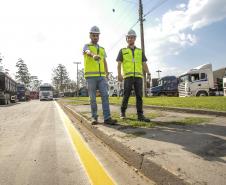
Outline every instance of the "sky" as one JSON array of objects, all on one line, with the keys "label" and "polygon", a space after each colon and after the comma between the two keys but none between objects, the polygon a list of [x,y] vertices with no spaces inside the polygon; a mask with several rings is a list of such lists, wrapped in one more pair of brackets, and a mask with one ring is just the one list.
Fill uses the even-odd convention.
[{"label": "sky", "polygon": [[[83,60],[82,49],[85,43],[89,43],[89,31],[91,27],[95,25],[99,27],[101,32],[99,44],[105,48],[107,54],[108,70],[117,76],[117,66],[116,59],[120,49],[127,46],[125,36],[128,31],[138,20],[138,0],[84,0],[82,1],[70,0],[0,0],[0,5],[1,9],[0,14],[0,52],[3,57],[4,68],[9,69],[9,73],[14,76],[17,70],[15,66],[18,58],[22,58],[27,65],[31,75],[36,76],[44,82],[50,83],[52,76],[52,69],[61,63],[66,66],[68,72],[72,80],[76,80],[76,65],[72,62],[81,62],[79,69],[83,69]],[[143,0],[145,19],[144,23],[145,53],[148,60],[148,65],[153,78],[158,77],[157,70],[162,70],[161,76],[170,75],[174,75],[178,76],[191,68],[207,63],[212,63],[214,69],[218,69],[222,67],[226,67],[226,0]],[[139,23],[132,28],[137,32],[136,46],[140,47]]]}]

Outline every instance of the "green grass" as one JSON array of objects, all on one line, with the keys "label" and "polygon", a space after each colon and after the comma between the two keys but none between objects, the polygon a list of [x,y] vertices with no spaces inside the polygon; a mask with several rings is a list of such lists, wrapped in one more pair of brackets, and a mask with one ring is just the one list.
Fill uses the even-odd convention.
[{"label": "green grass", "polygon": [[[150,105],[168,107],[176,107],[185,108],[200,109],[213,110],[222,111],[226,111],[226,97],[219,96],[221,97],[187,97],[183,98],[175,97],[153,97],[143,98],[144,105]],[[110,97],[110,99],[109,99],[111,104],[121,104],[122,98],[121,96],[120,98],[114,97]],[[66,98],[70,100],[74,100],[78,99],[80,101],[84,101],[89,104],[89,98],[87,97],[81,97],[77,98]],[[128,104],[135,105],[135,97],[131,97]],[[97,101],[99,103],[101,102],[101,98],[99,97],[98,96]]]},{"label": "green grass", "polygon": [[185,117],[184,119],[172,122],[172,124],[183,125],[193,125],[197,124],[206,123],[210,121],[212,119],[208,118],[194,117]]}]

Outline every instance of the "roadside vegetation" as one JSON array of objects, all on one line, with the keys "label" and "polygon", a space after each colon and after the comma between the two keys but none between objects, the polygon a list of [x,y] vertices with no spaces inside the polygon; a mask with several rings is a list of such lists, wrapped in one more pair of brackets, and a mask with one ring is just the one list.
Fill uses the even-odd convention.
[{"label": "roadside vegetation", "polygon": [[[143,99],[144,105],[162,106],[165,107],[178,107],[183,108],[200,109],[211,110],[222,111],[226,111],[226,97],[218,96],[214,97],[188,97],[184,98],[174,97],[148,97]],[[72,98],[67,98],[65,99],[72,100],[74,100],[69,104],[83,104],[80,102],[89,103],[89,97],[74,97]],[[110,103],[113,104],[120,105],[122,100],[122,97],[116,98],[118,97],[110,97]],[[129,101],[130,106],[131,105],[135,105],[135,97],[131,97]],[[101,98],[97,96],[97,102],[101,104]]]}]

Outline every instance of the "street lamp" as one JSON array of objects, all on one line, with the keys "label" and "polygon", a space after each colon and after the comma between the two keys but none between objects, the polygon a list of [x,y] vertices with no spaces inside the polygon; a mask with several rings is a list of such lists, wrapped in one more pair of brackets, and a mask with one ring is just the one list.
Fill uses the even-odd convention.
[{"label": "street lamp", "polygon": [[79,91],[78,93],[79,89],[79,87],[78,80],[79,82],[78,77],[78,65],[82,63],[80,62],[74,62],[72,63],[77,65],[77,89],[76,87],[77,91],[76,94],[78,97],[79,93]]},{"label": "street lamp", "polygon": [[158,73],[158,77],[160,80],[160,73],[163,71],[160,70],[155,71]]}]

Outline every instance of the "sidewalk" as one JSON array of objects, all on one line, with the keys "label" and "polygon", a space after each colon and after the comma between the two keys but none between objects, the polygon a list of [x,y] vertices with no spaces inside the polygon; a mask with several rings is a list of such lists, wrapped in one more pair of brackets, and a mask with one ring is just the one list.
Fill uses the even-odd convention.
[{"label": "sidewalk", "polygon": [[[134,127],[127,125],[131,122],[136,126],[140,124],[132,119],[128,120],[123,123],[119,120],[119,125],[115,126],[107,126],[103,124],[91,126],[88,120],[90,117],[90,106],[81,104],[77,105],[70,105],[68,101],[63,104],[87,127],[96,135],[128,161],[128,163],[134,166],[148,177],[160,184],[188,184],[186,183],[205,185],[203,184],[216,185],[221,185],[226,184],[226,121],[225,117],[210,116],[206,115],[183,113],[154,110],[145,107],[145,114],[152,118],[151,124],[146,127]],[[112,116],[117,118],[119,114],[119,107],[115,105],[111,107]],[[131,106],[127,111],[128,116],[135,116],[135,109]],[[101,122],[102,116],[101,111],[99,117]],[[101,106],[98,105],[98,109],[101,110]]]}]

